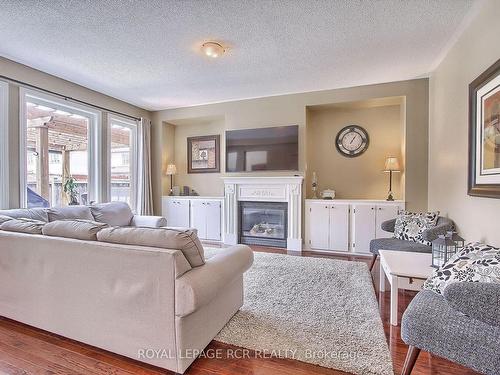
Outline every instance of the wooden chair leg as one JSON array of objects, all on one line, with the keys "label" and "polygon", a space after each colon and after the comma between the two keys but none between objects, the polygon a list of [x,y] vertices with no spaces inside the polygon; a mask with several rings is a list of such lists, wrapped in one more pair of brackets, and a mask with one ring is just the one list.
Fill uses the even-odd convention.
[{"label": "wooden chair leg", "polygon": [[372,257],[372,258],[369,268],[370,272],[371,272],[373,268],[375,263],[378,256],[377,254],[373,254]]},{"label": "wooden chair leg", "polygon": [[413,346],[409,346],[409,348],[406,357],[401,375],[410,375],[412,371],[418,357],[421,350],[420,349]]}]

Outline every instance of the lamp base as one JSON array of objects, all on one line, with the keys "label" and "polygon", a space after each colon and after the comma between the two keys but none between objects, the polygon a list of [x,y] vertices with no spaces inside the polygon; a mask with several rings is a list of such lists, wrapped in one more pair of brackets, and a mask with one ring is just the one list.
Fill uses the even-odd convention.
[{"label": "lamp base", "polygon": [[173,189],[170,189],[169,196],[173,196],[174,194],[173,193]]},{"label": "lamp base", "polygon": [[387,201],[394,201],[394,198],[392,192],[389,192],[388,196],[386,200]]}]

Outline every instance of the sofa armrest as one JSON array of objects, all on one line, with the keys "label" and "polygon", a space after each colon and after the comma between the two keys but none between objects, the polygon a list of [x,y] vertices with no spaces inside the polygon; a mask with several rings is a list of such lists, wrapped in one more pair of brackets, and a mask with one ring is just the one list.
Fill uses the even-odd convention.
[{"label": "sofa armrest", "polygon": [[495,283],[477,282],[457,282],[449,285],[443,292],[444,297],[450,306],[454,309],[469,317],[494,326],[500,326],[500,284]]},{"label": "sofa armrest", "polygon": [[444,235],[449,231],[455,230],[454,229],[454,227],[453,222],[446,222],[442,224],[439,224],[431,228],[427,229],[422,232],[422,238],[426,241],[432,242],[433,241],[438,238],[439,235]]},{"label": "sofa armrest", "polygon": [[175,302],[175,314],[180,317],[188,315],[192,313],[208,303],[215,298],[218,293],[224,293],[224,287],[230,283],[250,268],[253,262],[253,252],[248,246],[242,245],[238,245],[225,249],[220,249],[220,253],[206,260],[204,265],[193,269],[187,272],[177,279],[175,290],[176,295]]},{"label": "sofa armrest", "polygon": [[394,233],[395,229],[395,227],[396,219],[390,219],[392,220],[388,220],[381,223],[381,229],[388,232]]},{"label": "sofa armrest", "polygon": [[134,215],[131,222],[131,226],[138,227],[153,227],[151,228],[162,227],[167,226],[167,221],[164,217],[158,216],[150,216],[138,215]]}]

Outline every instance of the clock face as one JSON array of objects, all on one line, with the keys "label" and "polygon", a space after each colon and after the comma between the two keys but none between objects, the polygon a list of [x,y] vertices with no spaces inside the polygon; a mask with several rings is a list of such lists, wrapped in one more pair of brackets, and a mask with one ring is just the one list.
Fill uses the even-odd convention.
[{"label": "clock face", "polygon": [[343,155],[349,157],[355,157],[360,155],[368,149],[369,139],[368,134],[365,129],[357,125],[349,125],[340,130],[336,137],[335,143],[338,151]]}]

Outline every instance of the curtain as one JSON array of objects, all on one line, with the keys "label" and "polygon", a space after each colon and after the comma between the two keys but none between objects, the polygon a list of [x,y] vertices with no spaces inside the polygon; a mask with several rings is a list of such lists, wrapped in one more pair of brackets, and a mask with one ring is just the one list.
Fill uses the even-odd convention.
[{"label": "curtain", "polygon": [[142,118],[139,124],[138,139],[139,148],[138,157],[138,179],[137,202],[136,213],[140,215],[153,215],[153,200],[151,176],[151,121],[148,119]]}]

